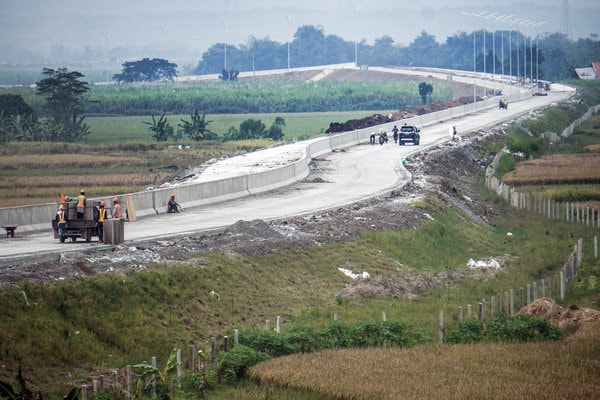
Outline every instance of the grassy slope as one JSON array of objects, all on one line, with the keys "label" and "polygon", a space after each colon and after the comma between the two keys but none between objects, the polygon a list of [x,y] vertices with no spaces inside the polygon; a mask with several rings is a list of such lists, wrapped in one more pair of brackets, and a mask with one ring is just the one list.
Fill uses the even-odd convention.
[{"label": "grassy slope", "polygon": [[[381,318],[381,311],[386,311],[389,319],[427,327],[435,334],[438,309],[455,310],[459,305],[474,304],[482,298],[530,283],[532,279],[539,279],[564,262],[577,237],[585,238],[584,248],[591,248],[592,232],[580,226],[566,225],[530,215],[509,213],[495,222],[495,229],[483,229],[469,223],[465,216],[436,203],[429,203],[430,211],[436,218],[421,229],[402,233],[384,232],[355,243],[307,249],[291,249],[261,257],[245,257],[213,254],[200,257],[195,261],[168,268],[154,266],[147,272],[120,277],[102,276],[79,282],[65,282],[55,286],[35,287],[26,284],[0,293],[0,340],[2,344],[0,380],[13,381],[17,363],[23,364],[25,377],[53,397],[66,393],[69,383],[88,376],[88,369],[120,366],[156,355],[163,361],[173,346],[187,346],[190,342],[206,349],[210,335],[219,335],[233,326],[252,326],[282,314],[285,321],[325,323],[337,312],[345,322]],[[456,267],[472,256],[473,247],[480,257],[509,253],[515,257],[511,267],[496,280],[467,283],[437,291],[417,302],[398,300],[368,300],[336,301],[334,295],[347,281],[337,270],[340,260],[349,260],[360,269],[375,274],[393,274],[398,261],[418,269],[432,272]],[[456,352],[473,364],[473,374],[496,370],[500,365],[493,357],[486,360],[475,356],[487,352],[511,353],[510,347],[498,346],[456,347],[428,346],[418,351],[433,359]],[[591,339],[575,349],[579,364],[575,365],[564,357],[559,363],[560,373],[575,377],[574,386],[584,382],[596,382],[598,355],[585,350],[598,341]],[[600,301],[597,287],[590,284],[599,274],[597,261],[588,259],[563,306],[575,302],[584,307]],[[236,390],[227,389],[210,398],[300,398],[278,389],[259,388],[246,384]],[[506,369],[521,371],[526,367],[546,368],[548,359],[539,361],[540,345],[522,345],[517,352],[534,361]],[[411,369],[409,363],[406,375],[398,376],[401,385],[423,382],[436,386],[446,398],[448,389]],[[437,375],[425,375],[447,383],[458,381],[464,377],[465,370],[451,363]],[[503,398],[504,390],[489,390],[489,398]],[[504,234],[512,231],[518,240],[506,243]],[[223,300],[217,301],[207,293],[218,290]],[[398,244],[413,241],[418,244],[401,250]],[[522,380],[511,375],[510,384],[518,386]],[[412,357],[414,353],[401,353],[399,357]],[[456,323],[456,317],[449,317],[448,324]]]},{"label": "grassy slope", "polygon": [[[151,266],[147,271],[125,276],[105,275],[83,280],[42,287],[26,285],[0,293],[0,307],[5,310],[0,318],[0,342],[15,344],[4,348],[1,359],[6,368],[1,371],[0,379],[12,381],[17,360],[24,366],[24,375],[45,393],[65,394],[69,383],[89,376],[89,368],[113,368],[157,356],[162,363],[173,347],[185,348],[192,343],[207,350],[210,336],[220,336],[233,327],[250,328],[281,315],[285,323],[304,322],[320,325],[330,321],[336,313],[344,323],[363,320],[379,320],[385,310],[389,319],[429,328],[435,338],[438,310],[447,309],[449,327],[455,324],[458,305],[476,304],[479,299],[525,285],[563,263],[574,244],[569,233],[586,238],[585,248],[589,248],[591,239],[582,228],[550,222],[536,216],[514,215],[499,220],[495,229],[477,227],[456,211],[434,202],[427,206],[436,219],[419,229],[403,233],[381,232],[352,243],[303,249],[290,249],[256,257],[211,254],[201,256],[186,263],[171,262],[168,266]],[[495,280],[472,281],[436,291],[418,301],[361,299],[338,301],[335,295],[349,281],[336,268],[345,261],[372,274],[395,274],[399,256],[405,265],[432,273],[458,267],[474,256],[473,249],[481,257],[509,253],[515,256],[513,265]],[[599,300],[597,291],[579,293],[578,302],[583,306]],[[504,232],[510,228],[522,245],[504,242]],[[416,245],[399,251],[399,245],[414,240],[438,245]],[[212,289],[220,293],[220,301],[209,295]],[[537,347],[532,346],[530,351],[537,352]],[[73,378],[64,380],[66,373]],[[61,387],[55,382],[66,382]]]}]

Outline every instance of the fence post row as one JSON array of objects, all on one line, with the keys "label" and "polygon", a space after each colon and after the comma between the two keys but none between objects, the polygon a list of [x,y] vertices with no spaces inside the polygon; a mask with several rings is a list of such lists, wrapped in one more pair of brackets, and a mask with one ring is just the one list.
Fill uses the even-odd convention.
[{"label": "fence post row", "polygon": [[[579,238],[567,261],[559,271],[560,276],[555,274],[554,294],[557,302],[564,299],[567,286],[574,281],[583,259],[583,239]],[[527,284],[527,294],[522,286],[519,290],[520,294],[520,309],[531,303],[539,298],[539,292],[541,292],[541,298],[548,297],[552,298],[552,277],[540,279],[541,290],[538,290],[538,282],[535,281],[531,284]],[[504,312],[511,317],[515,315],[515,293],[514,288],[504,292],[504,297],[501,292],[491,297],[490,306],[490,318],[494,318],[496,311],[500,313]],[[486,314],[487,310],[485,298],[478,305],[477,318],[487,327],[487,319]],[[439,327],[440,341],[443,341],[444,328],[441,324],[443,323],[443,310],[440,310]],[[458,318],[459,322],[463,322],[463,306],[458,306]],[[471,304],[467,305],[468,313],[468,318],[471,318]],[[595,244],[597,240],[595,236],[594,240]]]}]

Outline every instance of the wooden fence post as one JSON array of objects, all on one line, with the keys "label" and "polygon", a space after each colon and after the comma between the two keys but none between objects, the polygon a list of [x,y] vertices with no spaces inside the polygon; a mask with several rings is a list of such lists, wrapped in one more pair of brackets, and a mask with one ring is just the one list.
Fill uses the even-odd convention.
[{"label": "wooden fence post", "polygon": [[535,280],[533,283],[533,299],[534,301],[538,299],[538,294],[537,283]]},{"label": "wooden fence post", "polygon": [[443,310],[440,310],[439,313],[439,339],[440,343],[443,343],[444,333],[444,314]]},{"label": "wooden fence post", "polygon": [[560,272],[560,299],[563,300],[565,296],[565,278],[564,267]]},{"label": "wooden fence post", "polygon": [[182,370],[181,366],[182,360],[181,348],[178,348],[176,357],[177,359],[177,371],[178,383],[180,389],[181,387]]},{"label": "wooden fence post", "polygon": [[133,390],[132,373],[132,369],[131,365],[127,365],[126,369],[127,385],[127,390],[129,394],[129,397],[132,398],[133,396]]},{"label": "wooden fence post", "polygon": [[382,311],[382,321],[385,322],[387,321],[387,316],[386,311]]},{"label": "wooden fence post", "polygon": [[216,365],[216,339],[213,335],[213,337],[211,337],[211,347],[210,349],[211,353],[211,364],[215,369]]},{"label": "wooden fence post", "polygon": [[114,391],[116,392],[118,388],[118,372],[119,371],[115,370],[113,372]]},{"label": "wooden fence post", "polygon": [[234,332],[234,346],[240,345],[239,344],[239,329],[235,329]]},{"label": "wooden fence post", "polygon": [[277,333],[281,333],[281,316],[277,316],[276,323],[276,331]]},{"label": "wooden fence post", "polygon": [[458,319],[459,317],[459,322],[462,322],[463,320],[463,307],[461,306],[459,306],[459,312]]},{"label": "wooden fence post", "polygon": [[484,299],[482,299],[482,321],[485,327],[486,325],[487,327],[487,313],[486,300]]},{"label": "wooden fence post", "polygon": [[198,358],[200,377],[199,391],[200,397],[203,397],[205,391],[206,385],[205,367],[205,363],[204,356],[202,350],[198,350]]},{"label": "wooden fence post", "polygon": [[190,345],[189,348],[189,354],[188,356],[189,360],[188,367],[190,371],[194,371],[195,365],[195,347],[194,345]]},{"label": "wooden fence post", "polygon": [[545,298],[546,296],[546,294],[545,279],[543,278],[542,277],[540,282],[541,284],[542,298]]},{"label": "wooden fence post", "polygon": [[[152,383],[153,397],[156,397],[157,393],[156,382],[156,374],[154,374],[151,379]],[[157,360],[156,356],[153,356],[151,359],[151,364],[152,366],[156,371],[157,367]]]},{"label": "wooden fence post", "polygon": [[510,316],[513,317],[514,315],[514,289],[510,289]]},{"label": "wooden fence post", "polygon": [[85,384],[81,386],[81,400],[86,400],[88,399],[87,392],[87,384],[86,386]]},{"label": "wooden fence post", "polygon": [[472,305],[470,304],[468,304],[467,309],[467,318],[469,318],[470,319],[472,315]]},{"label": "wooden fence post", "polygon": [[494,296],[491,297],[490,306],[490,318],[494,318],[496,312],[495,307]]},{"label": "wooden fence post", "polygon": [[520,289],[520,307],[521,309],[524,308],[525,304],[524,289],[522,286]]},{"label": "wooden fence post", "polygon": [[502,297],[501,293],[498,293],[496,297],[496,299],[498,306],[498,312],[501,313],[503,312],[502,301]]}]

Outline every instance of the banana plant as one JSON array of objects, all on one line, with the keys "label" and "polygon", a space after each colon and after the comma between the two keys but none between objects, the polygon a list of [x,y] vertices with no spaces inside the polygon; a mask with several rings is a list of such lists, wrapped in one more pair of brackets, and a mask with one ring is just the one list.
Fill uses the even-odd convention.
[{"label": "banana plant", "polygon": [[174,348],[171,353],[166,363],[165,367],[161,372],[158,368],[146,363],[138,364],[132,366],[132,369],[139,374],[136,386],[135,398],[140,399],[142,398],[145,390],[151,385],[155,385],[160,395],[159,398],[166,399],[170,398],[168,394],[171,388],[170,387],[173,372],[177,370],[177,368],[181,366],[181,362],[177,361],[178,348]]}]

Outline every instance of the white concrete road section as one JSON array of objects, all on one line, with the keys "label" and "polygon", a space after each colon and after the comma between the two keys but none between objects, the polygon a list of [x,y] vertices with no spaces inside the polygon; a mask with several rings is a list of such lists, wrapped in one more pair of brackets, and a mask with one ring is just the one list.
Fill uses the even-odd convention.
[{"label": "white concrete road section", "polygon": [[[569,98],[572,91],[550,91],[547,96],[533,96],[521,101],[509,104],[508,110],[490,109],[450,121],[423,127],[421,133],[421,146],[397,146],[392,141],[382,146],[363,144],[321,156],[331,162],[331,169],[323,183],[302,183],[302,190],[277,190],[235,200],[187,209],[179,214],[163,214],[146,217],[125,224],[125,238],[126,242],[183,235],[199,231],[216,229],[228,226],[240,220],[252,220],[257,219],[270,220],[288,216],[308,214],[345,205],[363,199],[387,193],[403,185],[411,177],[402,165],[402,160],[412,152],[425,150],[429,147],[449,140],[448,126],[452,124],[457,126],[459,134],[468,134],[528,112]],[[0,263],[5,265],[23,258],[33,260],[41,254],[54,254],[73,251],[81,251],[102,245],[97,242],[86,243],[82,241],[59,243],[48,230],[10,239],[0,239]],[[296,160],[301,156],[304,146],[302,142],[276,147],[246,155],[224,160],[214,165],[205,172],[202,180],[218,179],[251,171],[256,172],[257,168],[272,168],[274,164]]]}]

